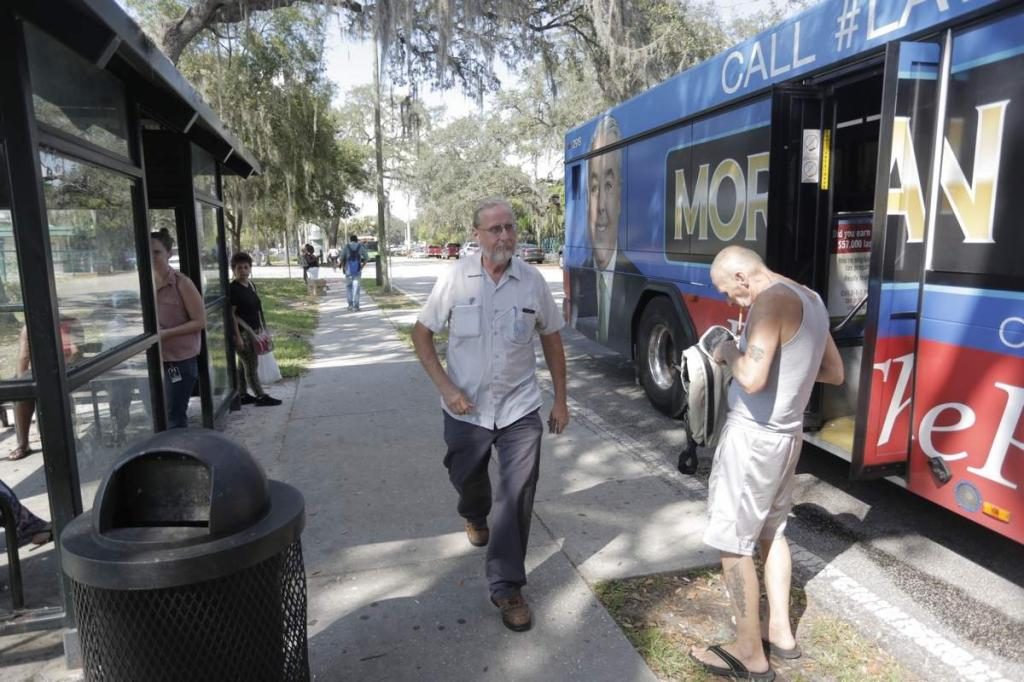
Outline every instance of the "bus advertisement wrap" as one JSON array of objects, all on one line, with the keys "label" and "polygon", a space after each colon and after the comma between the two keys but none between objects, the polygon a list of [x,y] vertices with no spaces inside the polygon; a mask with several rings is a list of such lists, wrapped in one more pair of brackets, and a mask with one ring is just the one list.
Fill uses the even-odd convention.
[{"label": "bus advertisement wrap", "polygon": [[819,5],[573,129],[566,135],[566,317],[578,330],[633,360],[639,381],[657,410],[681,417],[686,399],[678,369],[681,352],[713,324],[738,327],[741,315],[711,286],[709,264],[724,245],[741,244],[761,253],[769,267],[817,291],[828,306],[847,381],[816,392],[806,414],[804,440],[818,449],[850,460],[853,477],[901,476],[909,490],[997,532],[1024,543],[1024,229],[1024,194],[1015,190],[1024,174],[1024,8],[1023,2],[889,3],[832,0]]}]

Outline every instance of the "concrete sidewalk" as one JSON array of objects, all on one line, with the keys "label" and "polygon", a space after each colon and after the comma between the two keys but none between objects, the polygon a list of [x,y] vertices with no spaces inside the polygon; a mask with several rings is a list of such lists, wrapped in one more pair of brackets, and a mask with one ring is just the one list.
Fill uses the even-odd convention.
[{"label": "concrete sidewalk", "polygon": [[[246,444],[265,465],[269,476],[296,485],[306,497],[307,527],[303,537],[308,578],[310,657],[316,679],[389,680],[651,680],[656,679],[587,586],[597,580],[709,565],[718,559],[699,543],[704,520],[703,488],[666,475],[664,464],[622,445],[598,418],[581,406],[573,406],[573,422],[565,434],[545,437],[529,556],[526,594],[534,610],[534,628],[520,635],[504,629],[497,610],[488,602],[483,551],[468,545],[444,466],[441,411],[436,391],[389,319],[368,300],[359,313],[346,312],[343,285],[335,284],[323,299],[311,371],[299,380],[271,387],[271,393],[286,401],[278,408],[247,407],[229,420],[226,433]],[[391,317],[410,319],[414,312]]]}]

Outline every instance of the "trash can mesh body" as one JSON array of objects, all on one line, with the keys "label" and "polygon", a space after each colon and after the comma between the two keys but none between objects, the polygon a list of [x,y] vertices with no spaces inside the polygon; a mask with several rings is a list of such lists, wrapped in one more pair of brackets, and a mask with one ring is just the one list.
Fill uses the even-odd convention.
[{"label": "trash can mesh body", "polygon": [[95,588],[73,581],[75,606],[87,680],[156,682],[186,680],[246,681],[309,680],[309,670],[306,631],[306,583],[300,541],[296,540],[276,555],[253,566],[218,579],[165,589],[121,591]]}]

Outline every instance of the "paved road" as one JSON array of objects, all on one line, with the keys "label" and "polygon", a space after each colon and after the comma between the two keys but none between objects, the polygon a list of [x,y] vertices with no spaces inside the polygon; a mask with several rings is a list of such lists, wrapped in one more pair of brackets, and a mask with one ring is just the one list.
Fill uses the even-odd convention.
[{"label": "paved road", "polygon": [[[837,569],[871,587],[877,603],[892,604],[914,615],[916,625],[903,627],[905,639],[932,645],[935,657],[944,655],[943,632],[955,634],[963,647],[1011,679],[1024,679],[1024,562],[1020,561],[1024,548],[914,496],[888,481],[849,482],[847,463],[809,447],[800,465],[797,499],[789,536]],[[683,441],[679,423],[655,412],[636,383],[630,361],[598,345],[571,329],[563,332],[569,364],[571,398],[590,409],[628,438],[673,463]],[[438,274],[451,264],[437,261],[395,260],[393,276],[396,284],[415,297],[426,297]],[[540,268],[560,301],[562,294],[562,271],[555,265]],[[710,453],[704,452],[697,477],[705,481],[710,465]],[[871,619],[873,615],[845,608],[847,617]],[[979,675],[978,679],[996,679],[999,675]]]}]

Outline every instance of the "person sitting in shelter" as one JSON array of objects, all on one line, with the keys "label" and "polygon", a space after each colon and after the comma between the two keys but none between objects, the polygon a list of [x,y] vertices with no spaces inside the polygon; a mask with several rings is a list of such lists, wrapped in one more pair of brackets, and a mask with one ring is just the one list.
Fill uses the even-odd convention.
[{"label": "person sitting in shelter", "polygon": [[[15,402],[14,410],[16,441],[16,448],[8,455],[7,460],[20,460],[32,452],[29,441],[30,428],[36,405],[34,398]],[[76,318],[62,316],[60,320],[60,332],[65,363],[66,367],[81,357],[80,345],[83,335],[80,323]],[[31,379],[31,357],[27,326],[23,326],[19,338],[19,350],[16,363],[16,379]]]},{"label": "person sitting in shelter", "polygon": [[41,545],[53,540],[52,524],[35,515],[25,507],[21,503],[14,491],[2,481],[0,481],[0,496],[5,504],[0,505],[0,521],[7,522],[3,517],[5,508],[11,509],[16,525],[17,539],[16,543],[18,547],[31,543],[35,545]]}]

